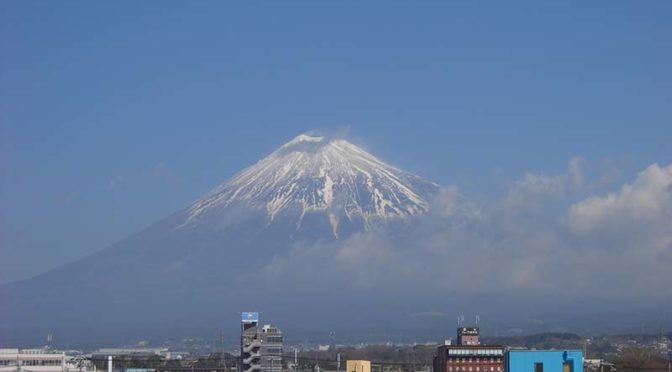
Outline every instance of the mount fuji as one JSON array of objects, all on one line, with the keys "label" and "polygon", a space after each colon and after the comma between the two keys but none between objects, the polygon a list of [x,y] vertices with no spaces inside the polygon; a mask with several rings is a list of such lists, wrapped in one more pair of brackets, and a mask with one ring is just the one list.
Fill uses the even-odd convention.
[{"label": "mount fuji", "polygon": [[[302,134],[283,145],[255,164],[245,169],[180,211],[123,240],[92,255],[30,279],[0,286],[0,317],[5,320],[0,326],[0,332],[7,341],[27,342],[50,331],[66,334],[74,340],[92,340],[92,331],[109,339],[130,339],[140,334],[167,335],[211,330],[213,322],[221,322],[221,311],[240,311],[242,306],[264,306],[275,294],[257,292],[244,281],[275,258],[287,256],[295,244],[338,241],[354,234],[367,232],[391,223],[403,224],[429,211],[432,198],[441,190],[438,185],[385,163],[361,148],[343,139],[311,134]],[[278,300],[289,313],[292,305]]]},{"label": "mount fuji", "polygon": [[253,210],[260,211],[267,225],[278,223],[288,223],[295,226],[295,232],[311,234],[309,226],[322,221],[329,225],[333,238],[337,238],[344,232],[355,230],[368,230],[375,224],[391,220],[409,218],[425,212],[429,209],[428,199],[439,189],[437,185],[388,165],[355,145],[343,139],[330,139],[323,136],[300,135],[284,145],[256,164],[248,168],[195,202],[186,210],[181,228],[218,224],[231,206],[243,204]]}]

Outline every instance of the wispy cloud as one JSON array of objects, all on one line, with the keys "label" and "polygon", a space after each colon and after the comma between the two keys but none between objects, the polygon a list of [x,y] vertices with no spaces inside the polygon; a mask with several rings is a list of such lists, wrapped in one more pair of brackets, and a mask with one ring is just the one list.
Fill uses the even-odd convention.
[{"label": "wispy cloud", "polygon": [[563,197],[579,190],[585,185],[581,158],[575,157],[569,161],[566,173],[553,175],[533,172],[529,172],[524,175],[522,179],[516,181],[503,202],[507,203],[509,207],[529,205],[531,203],[537,203],[544,200],[542,199]]},{"label": "wispy cloud", "polygon": [[105,188],[112,191],[119,191],[130,188],[149,183],[153,183],[160,182],[164,184],[175,184],[179,179],[178,175],[173,170],[166,162],[160,161],[152,165],[150,165],[139,171],[134,173],[109,176],[106,181]]},{"label": "wispy cloud", "polygon": [[115,175],[117,176],[112,176],[108,178],[107,185],[108,189],[114,191],[118,190],[122,188],[127,185],[128,181],[128,177],[119,175]]}]

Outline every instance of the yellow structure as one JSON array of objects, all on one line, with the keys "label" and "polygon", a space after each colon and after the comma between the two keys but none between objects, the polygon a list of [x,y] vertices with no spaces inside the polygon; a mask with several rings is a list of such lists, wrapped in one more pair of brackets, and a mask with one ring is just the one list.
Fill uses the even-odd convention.
[{"label": "yellow structure", "polygon": [[367,360],[347,360],[346,365],[346,372],[371,372],[371,362]]}]

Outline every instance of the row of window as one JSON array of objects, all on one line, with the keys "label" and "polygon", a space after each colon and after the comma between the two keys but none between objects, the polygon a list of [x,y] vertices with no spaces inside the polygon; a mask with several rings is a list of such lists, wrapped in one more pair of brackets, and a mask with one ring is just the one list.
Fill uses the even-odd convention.
[{"label": "row of window", "polygon": [[8,360],[0,360],[0,366],[12,366],[16,365],[27,366],[60,366],[63,362],[60,360],[18,360],[20,361],[14,360]]},{"label": "row of window", "polygon": [[503,355],[503,350],[499,349],[448,349],[448,354],[451,355],[492,355],[499,356]]},{"label": "row of window", "polygon": [[447,360],[450,363],[462,363],[466,362],[473,363],[471,362],[480,363],[488,363],[501,362],[503,358],[452,358]]},{"label": "row of window", "polygon": [[490,367],[479,367],[455,367],[449,366],[448,369],[449,372],[452,371],[464,371],[477,372],[484,371],[482,372],[493,371],[502,371],[501,367]]},{"label": "row of window", "polygon": [[45,354],[45,350],[43,349],[21,349],[20,351],[19,349],[19,354]]}]

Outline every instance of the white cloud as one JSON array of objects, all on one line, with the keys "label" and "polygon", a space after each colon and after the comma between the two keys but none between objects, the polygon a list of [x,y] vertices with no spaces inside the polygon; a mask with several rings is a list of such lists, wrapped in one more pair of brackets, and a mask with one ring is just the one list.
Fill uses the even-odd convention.
[{"label": "white cloud", "polygon": [[667,228],[672,227],[672,165],[661,167],[657,164],[653,164],[639,174],[636,180],[631,184],[624,185],[618,193],[610,193],[605,196],[594,196],[573,205],[569,212],[569,222],[572,232],[578,235],[593,234],[612,234],[623,230],[632,232],[633,228],[647,230],[663,227]]},{"label": "white cloud", "polygon": [[[473,294],[510,293],[542,295],[560,290],[565,295],[616,298],[650,299],[662,296],[672,297],[672,287],[650,284],[672,282],[672,165],[664,168],[654,164],[641,173],[634,182],[623,186],[619,192],[602,196],[592,196],[571,205],[572,200],[586,183],[578,159],[572,159],[565,175],[540,175],[529,173],[513,187],[510,194],[499,201],[478,205],[461,195],[455,186],[441,192],[434,202],[431,213],[402,228],[389,226],[369,233],[357,234],[333,243],[319,243],[313,246],[298,244],[289,255],[275,258],[264,270],[263,280],[274,285],[292,286],[296,283],[324,287],[334,283],[347,288],[370,288],[431,293],[438,291],[460,291]],[[531,204],[537,205],[533,208],[520,207]],[[558,208],[557,200],[564,201]]]}]

